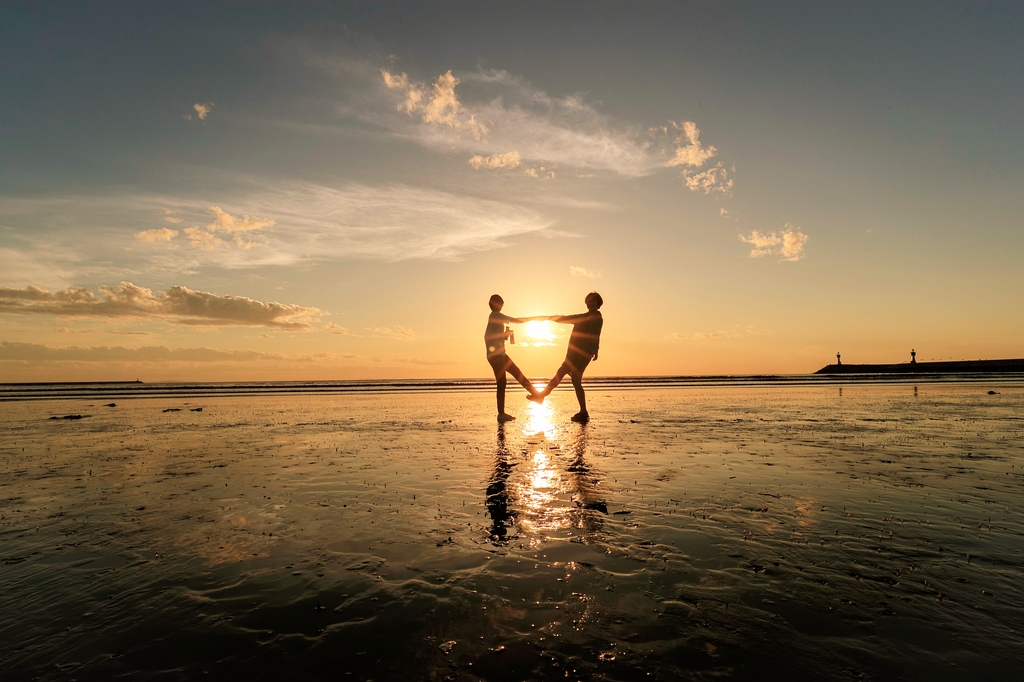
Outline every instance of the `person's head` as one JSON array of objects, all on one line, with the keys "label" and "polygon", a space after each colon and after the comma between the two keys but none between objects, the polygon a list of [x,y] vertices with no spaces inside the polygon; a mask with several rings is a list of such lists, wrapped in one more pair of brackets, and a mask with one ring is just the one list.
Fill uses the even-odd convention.
[{"label": "person's head", "polygon": [[589,293],[585,298],[585,303],[589,311],[598,310],[603,304],[603,300],[600,294],[595,291]]},{"label": "person's head", "polygon": [[495,294],[490,297],[489,301],[489,305],[492,311],[499,311],[502,309],[504,301],[500,295]]}]

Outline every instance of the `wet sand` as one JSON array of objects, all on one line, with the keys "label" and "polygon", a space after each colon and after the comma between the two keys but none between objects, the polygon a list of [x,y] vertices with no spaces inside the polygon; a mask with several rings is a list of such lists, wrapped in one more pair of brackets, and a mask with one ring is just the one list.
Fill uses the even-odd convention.
[{"label": "wet sand", "polygon": [[1024,666],[1024,495],[1024,385],[954,384],[929,386],[757,387],[590,392],[591,424],[569,423],[576,406],[571,392],[557,392],[540,408],[510,389],[509,404],[520,420],[499,428],[488,393],[119,399],[115,408],[88,399],[0,403],[0,676],[9,679],[178,679],[211,676],[256,679],[747,679],[1019,679]]}]

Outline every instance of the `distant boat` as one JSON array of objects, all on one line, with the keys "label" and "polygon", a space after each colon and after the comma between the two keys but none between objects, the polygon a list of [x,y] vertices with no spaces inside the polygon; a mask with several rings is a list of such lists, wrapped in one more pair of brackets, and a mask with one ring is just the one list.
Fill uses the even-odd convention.
[{"label": "distant boat", "polygon": [[973,360],[930,362],[913,362],[890,364],[830,364],[818,370],[814,374],[910,374],[929,373],[962,374],[985,373],[1024,373],[1024,359],[1003,359],[999,360]]}]

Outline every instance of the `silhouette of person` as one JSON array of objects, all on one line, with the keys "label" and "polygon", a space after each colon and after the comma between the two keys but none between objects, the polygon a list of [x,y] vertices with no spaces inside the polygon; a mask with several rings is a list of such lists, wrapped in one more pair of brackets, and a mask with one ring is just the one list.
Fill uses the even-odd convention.
[{"label": "silhouette of person", "polygon": [[495,294],[490,297],[489,304],[491,310],[484,336],[487,352],[487,359],[494,373],[496,384],[497,422],[513,421],[515,417],[505,412],[505,403],[506,373],[510,374],[533,396],[538,395],[537,391],[516,365],[507,355],[505,349],[505,340],[511,332],[506,331],[506,324],[518,324],[537,319],[545,319],[540,317],[524,318],[516,318],[500,313],[504,303],[500,295]]},{"label": "silhouette of person", "polygon": [[554,322],[573,325],[568,344],[566,358],[544,389],[537,394],[527,398],[540,403],[559,384],[567,373],[572,381],[580,408],[579,412],[572,416],[571,420],[582,423],[589,420],[585,394],[582,384],[583,373],[591,361],[596,361],[598,357],[600,335],[603,325],[603,318],[599,309],[603,304],[603,300],[599,293],[591,292],[584,298],[588,311],[580,314],[547,317]]}]

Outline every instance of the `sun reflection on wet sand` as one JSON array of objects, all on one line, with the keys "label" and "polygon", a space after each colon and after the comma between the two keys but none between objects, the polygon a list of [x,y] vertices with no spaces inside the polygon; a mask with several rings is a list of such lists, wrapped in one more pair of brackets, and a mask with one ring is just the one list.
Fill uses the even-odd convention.
[{"label": "sun reflection on wet sand", "polygon": [[[504,530],[497,529],[512,517],[519,531],[528,535],[538,536],[564,529],[593,530],[598,524],[593,517],[595,511],[607,514],[607,508],[597,489],[599,483],[585,460],[587,447],[586,426],[563,425],[557,421],[560,412],[549,403],[541,404],[530,403],[527,419],[522,423],[523,445],[518,475],[509,477],[511,466],[498,467],[490,483],[502,492],[503,505],[521,510],[519,514],[500,514],[491,538],[499,542],[505,539]],[[512,455],[499,432],[498,462],[507,462]]]},{"label": "sun reflection on wet sand", "polygon": [[569,509],[559,497],[564,494],[562,477],[556,468],[556,464],[545,450],[539,448],[528,461],[529,471],[522,483],[519,496],[525,512],[522,522],[523,529],[530,533],[555,530],[569,526]]},{"label": "sun reflection on wet sand", "polygon": [[[528,418],[523,427],[523,434],[526,436],[532,436],[542,434],[546,440],[550,441],[555,439],[558,432],[558,428],[555,423],[555,412],[550,402],[539,404],[532,402],[528,402]],[[542,385],[537,388],[543,388]]]}]

